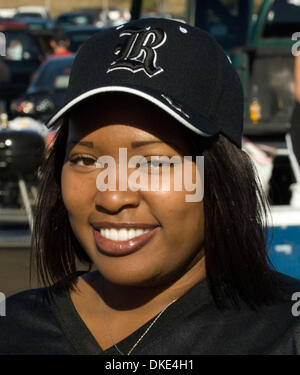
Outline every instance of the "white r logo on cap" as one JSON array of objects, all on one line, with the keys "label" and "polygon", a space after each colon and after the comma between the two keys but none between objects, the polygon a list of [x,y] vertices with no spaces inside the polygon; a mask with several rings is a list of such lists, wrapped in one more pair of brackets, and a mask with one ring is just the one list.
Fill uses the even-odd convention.
[{"label": "white r logo on cap", "polygon": [[115,51],[117,58],[114,62],[111,63],[110,67],[107,71],[107,73],[120,69],[128,70],[134,73],[142,70],[150,77],[163,72],[163,67],[156,67],[157,54],[156,50],[164,44],[167,38],[166,33],[162,30],[158,28],[152,29],[148,27],[142,30],[136,29],[128,29],[123,31],[120,35],[120,37],[129,36],[127,42],[122,46],[118,46]]}]

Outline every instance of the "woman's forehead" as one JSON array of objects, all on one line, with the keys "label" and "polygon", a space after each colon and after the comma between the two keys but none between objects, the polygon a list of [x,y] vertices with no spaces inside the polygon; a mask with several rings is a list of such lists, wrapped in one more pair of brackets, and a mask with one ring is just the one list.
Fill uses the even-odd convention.
[{"label": "woman's forehead", "polygon": [[108,137],[110,135],[129,140],[133,138],[154,140],[157,139],[167,143],[178,145],[180,148],[188,146],[187,130],[178,122],[169,115],[153,104],[133,95],[119,94],[110,94],[97,97],[83,103],[76,108],[71,114],[69,120],[69,138],[91,138],[102,135]]}]

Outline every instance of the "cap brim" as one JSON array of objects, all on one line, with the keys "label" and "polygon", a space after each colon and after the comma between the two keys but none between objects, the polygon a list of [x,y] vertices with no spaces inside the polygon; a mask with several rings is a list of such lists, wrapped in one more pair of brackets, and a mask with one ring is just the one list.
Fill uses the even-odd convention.
[{"label": "cap brim", "polygon": [[189,129],[198,134],[205,137],[213,136],[219,132],[218,128],[211,122],[205,118],[200,116],[200,118],[193,122],[190,115],[188,115],[179,108],[173,105],[176,110],[176,112],[172,107],[168,101],[168,99],[162,95],[161,96],[164,101],[160,100],[151,93],[147,93],[145,89],[141,90],[127,86],[104,86],[106,87],[101,87],[85,92],[69,102],[64,106],[47,122],[46,126],[49,128],[56,124],[60,120],[72,109],[79,103],[86,99],[99,94],[118,92],[126,93],[138,96],[152,103],[160,108]]}]

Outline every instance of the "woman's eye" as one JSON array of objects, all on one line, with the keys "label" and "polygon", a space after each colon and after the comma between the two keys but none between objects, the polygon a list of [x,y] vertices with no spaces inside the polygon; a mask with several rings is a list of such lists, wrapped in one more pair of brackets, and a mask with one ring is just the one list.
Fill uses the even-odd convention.
[{"label": "woman's eye", "polygon": [[154,161],[149,160],[151,161],[148,161],[147,165],[150,166],[156,167],[165,166],[169,166],[170,164],[170,162],[166,162],[157,160],[152,160]]},{"label": "woman's eye", "polygon": [[148,160],[144,162],[141,163],[140,166],[143,169],[145,169],[145,172],[156,173],[163,171],[164,171],[163,167],[173,167],[173,163],[171,161],[163,160],[157,160],[153,159],[155,160]]},{"label": "woman's eye", "polygon": [[70,159],[70,163],[73,165],[84,166],[92,166],[96,163],[96,159],[86,156],[77,156]]}]

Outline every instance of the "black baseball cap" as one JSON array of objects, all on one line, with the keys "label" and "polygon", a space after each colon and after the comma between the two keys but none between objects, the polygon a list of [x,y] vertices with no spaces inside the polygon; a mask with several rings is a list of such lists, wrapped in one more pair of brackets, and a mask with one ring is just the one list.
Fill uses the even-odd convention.
[{"label": "black baseball cap", "polygon": [[154,18],[133,21],[116,27],[102,29],[90,38],[80,49],[74,61],[66,96],[66,104],[46,123],[49,128],[63,118],[77,105],[83,101],[95,95],[116,92],[123,92],[141,97],[156,105],[169,114],[182,124],[197,134],[204,136],[211,136],[221,133],[240,148],[241,143],[243,124],[243,89],[239,78],[228,57],[213,37],[201,29],[173,20]]}]

